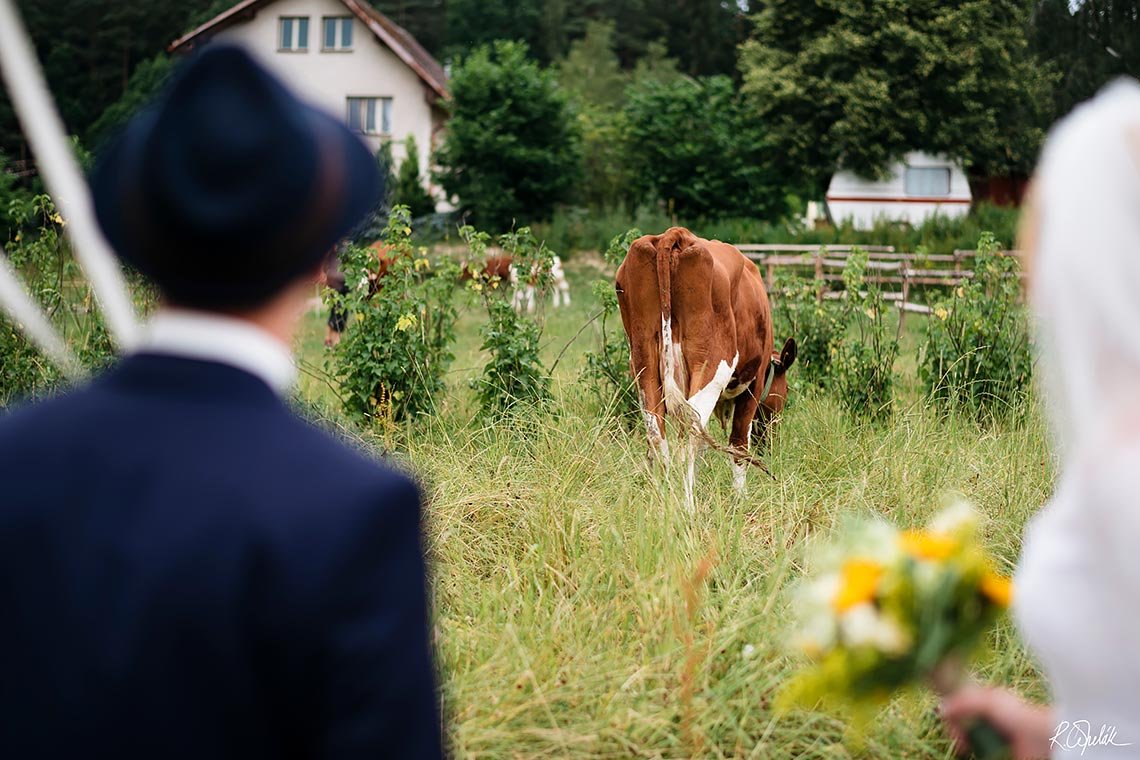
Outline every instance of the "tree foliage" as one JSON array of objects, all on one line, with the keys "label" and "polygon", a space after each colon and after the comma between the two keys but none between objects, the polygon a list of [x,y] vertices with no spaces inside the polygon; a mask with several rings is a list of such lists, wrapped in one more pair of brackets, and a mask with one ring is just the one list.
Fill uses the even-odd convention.
[{"label": "tree foliage", "polygon": [[1060,74],[1060,80],[1053,94],[1053,114],[1058,117],[1068,113],[1075,105],[1091,97],[1106,83],[1117,76],[1126,75],[1140,78],[1140,0],[1085,0],[1073,11],[1069,0],[1039,0],[1035,5],[1030,34],[1031,47],[1041,59],[1050,62]]},{"label": "tree foliage", "polygon": [[628,153],[638,198],[665,202],[675,212],[689,216],[741,216],[778,217],[784,208],[779,180],[771,173],[767,136],[746,111],[729,78],[720,76],[700,79],[680,78],[666,83],[648,80],[629,89],[625,112],[628,125]]},{"label": "tree foliage", "polygon": [[450,119],[446,136],[437,156],[443,169],[437,178],[449,195],[457,196],[462,209],[481,225],[506,229],[515,221],[527,222],[547,217],[557,203],[567,198],[577,179],[579,164],[579,135],[564,93],[557,87],[552,71],[543,69],[528,57],[525,44],[501,41],[479,49],[456,65],[451,82]]},{"label": "tree foliage", "polygon": [[754,38],[742,47],[741,64],[751,113],[767,125],[784,175],[801,178],[805,188],[819,193],[834,170],[840,167],[874,179],[909,150],[942,153],[962,161],[975,175],[1025,173],[1034,162],[1047,119],[1041,105],[1047,103],[1052,77],[1031,56],[1025,36],[1026,6],[1021,0],[854,0],[843,2],[802,3],[798,0],[770,0],[756,17]]},{"label": "tree foliage", "polygon": [[417,219],[435,212],[435,202],[424,186],[420,168],[418,145],[413,135],[408,135],[405,141],[405,157],[400,165],[393,190],[393,202],[408,208],[413,219]]}]

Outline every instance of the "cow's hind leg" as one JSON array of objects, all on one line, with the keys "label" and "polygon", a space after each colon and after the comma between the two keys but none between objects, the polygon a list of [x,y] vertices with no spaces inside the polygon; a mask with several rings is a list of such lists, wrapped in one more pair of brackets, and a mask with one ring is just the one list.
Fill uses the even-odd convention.
[{"label": "cow's hind leg", "polygon": [[[736,398],[734,407],[732,431],[729,440],[730,446],[747,454],[749,450],[751,432],[753,420],[757,412],[758,404],[757,394],[759,390],[759,380],[754,380],[751,386],[743,393]],[[748,464],[740,458],[734,458],[732,463],[734,488],[739,493],[743,493],[745,488],[746,470]]]}]

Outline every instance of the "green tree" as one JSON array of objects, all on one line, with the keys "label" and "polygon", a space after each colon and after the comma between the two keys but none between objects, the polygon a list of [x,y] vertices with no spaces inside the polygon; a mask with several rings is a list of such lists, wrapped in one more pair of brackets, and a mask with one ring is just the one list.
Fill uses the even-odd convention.
[{"label": "green tree", "polygon": [[136,68],[129,81],[127,89],[121,97],[107,108],[91,126],[87,133],[87,144],[93,146],[105,139],[117,128],[123,125],[140,109],[160,92],[168,80],[175,64],[174,60],[163,52],[144,62]]},{"label": "green tree", "polygon": [[418,147],[414,136],[409,134],[405,141],[405,157],[399,168],[392,193],[393,204],[407,206],[413,220],[435,212],[435,203],[430,194],[424,187],[420,167]]},{"label": "green tree", "polygon": [[590,21],[584,37],[572,43],[568,54],[558,67],[560,84],[581,105],[613,107],[620,103],[629,77],[622,71],[614,47],[614,23],[610,21]]},{"label": "green tree", "polygon": [[649,80],[630,88],[624,114],[628,125],[627,150],[640,199],[663,201],[678,214],[699,217],[741,216],[777,218],[785,211],[782,191],[772,170],[766,136],[745,110],[728,77],[721,76],[699,79],[681,78],[665,83]]},{"label": "green tree", "polygon": [[446,40],[447,27],[446,0],[371,0],[372,5],[406,30],[429,52],[436,57],[442,54]]},{"label": "green tree", "polygon": [[[146,3],[102,2],[94,0],[19,0],[18,6],[35,47],[49,85],[67,129],[74,134],[87,135],[90,127],[106,109],[129,91],[134,70],[143,62],[150,61],[172,41],[211,10],[219,7],[223,10],[234,3],[223,0],[150,0]],[[0,87],[0,147],[11,155],[22,156],[24,142],[10,105]]]},{"label": "green tree", "polygon": [[447,24],[447,50],[450,56],[463,57],[479,48],[499,40],[522,41],[543,60],[549,62],[552,58],[543,46],[544,38],[543,20],[545,8],[542,0],[448,0],[446,12]]},{"label": "green tree", "polygon": [[567,198],[576,181],[579,167],[579,134],[565,95],[556,85],[553,74],[528,58],[525,44],[500,41],[489,47],[481,47],[455,66],[451,82],[450,119],[446,136],[437,156],[441,168],[437,178],[449,195],[458,196],[461,207],[483,226],[504,228],[546,218],[557,203]]},{"label": "green tree", "polygon": [[664,40],[656,40],[648,44],[645,54],[637,60],[632,73],[632,81],[634,85],[642,85],[650,81],[666,84],[670,84],[681,76],[677,61],[668,56],[668,49]]},{"label": "green tree", "polygon": [[1053,97],[1053,114],[1058,117],[1067,113],[1077,104],[1091,97],[1108,82],[1120,75],[1140,76],[1140,0],[1100,0],[1083,2],[1073,11],[1069,0],[1039,0],[1035,5],[1030,34],[1031,47],[1042,60],[1050,62],[1061,75]]},{"label": "green tree", "polygon": [[1042,138],[1052,77],[1030,54],[1025,34],[1026,4],[1021,0],[851,0],[847,2],[805,3],[795,0],[770,0],[756,17],[754,38],[740,49],[745,91],[754,117],[766,124],[784,175],[801,177],[805,190],[819,194],[836,168],[846,168],[866,177],[880,177],[891,163],[912,149],[941,153],[962,161],[974,175],[1024,174],[1033,164]]}]

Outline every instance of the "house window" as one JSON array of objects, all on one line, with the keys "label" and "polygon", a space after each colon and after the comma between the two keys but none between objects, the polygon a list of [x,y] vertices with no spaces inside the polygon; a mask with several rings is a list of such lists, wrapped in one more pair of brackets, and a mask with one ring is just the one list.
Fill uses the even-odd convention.
[{"label": "house window", "polygon": [[309,21],[308,17],[279,17],[279,51],[308,51],[308,33]]},{"label": "house window", "polygon": [[347,116],[348,126],[353,130],[360,133],[372,135],[378,134],[387,135],[391,133],[391,117],[392,99],[376,97],[348,97],[347,102]]},{"label": "house window", "polygon": [[322,50],[326,51],[335,50],[348,50],[352,49],[353,26],[351,17],[323,17],[322,22]]},{"label": "house window", "polygon": [[908,166],[905,170],[905,191],[907,195],[927,197],[950,195],[950,169],[945,167],[914,167]]}]

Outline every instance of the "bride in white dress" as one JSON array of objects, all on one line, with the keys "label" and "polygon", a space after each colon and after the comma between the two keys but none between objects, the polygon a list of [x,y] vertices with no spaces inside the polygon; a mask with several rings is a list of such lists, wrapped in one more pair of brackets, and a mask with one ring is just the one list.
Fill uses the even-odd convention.
[{"label": "bride in white dress", "polygon": [[1030,253],[1030,296],[1038,326],[1038,344],[1047,411],[1055,431],[1060,475],[1053,499],[1027,526],[1015,587],[1014,613],[1020,632],[1042,667],[1054,697],[1052,707],[1029,705],[1007,690],[970,687],[950,696],[942,708],[952,734],[961,742],[963,724],[982,716],[1010,740],[1015,758],[1070,757],[1117,759],[1140,757],[1140,83],[1121,79],[1063,120],[1048,138],[1033,185],[1031,209],[1027,210],[1023,244]]}]

